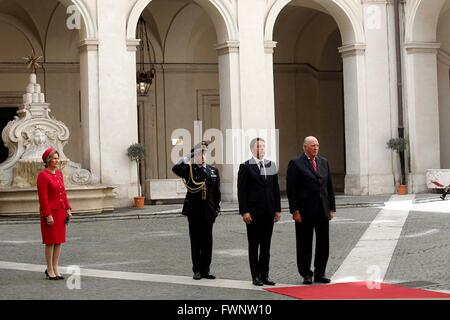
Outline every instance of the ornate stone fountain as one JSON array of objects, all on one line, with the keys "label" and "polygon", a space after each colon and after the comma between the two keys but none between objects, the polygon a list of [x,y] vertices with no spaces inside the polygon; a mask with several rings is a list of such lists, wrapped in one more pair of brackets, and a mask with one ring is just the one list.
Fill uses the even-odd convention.
[{"label": "ornate stone fountain", "polygon": [[68,195],[74,213],[96,213],[113,210],[113,187],[100,185],[97,178],[78,164],[69,160],[64,153],[64,146],[68,143],[70,135],[68,128],[64,123],[50,116],[49,104],[45,102],[45,96],[36,80],[36,74],[32,73],[29,78],[29,83],[23,96],[23,106],[18,110],[17,115],[2,131],[2,139],[8,150],[8,158],[0,166],[0,215],[11,215],[39,213],[39,206],[36,187],[36,179],[38,172],[44,168],[42,157],[43,152],[50,146],[59,151],[60,158],[60,167],[63,174]]}]

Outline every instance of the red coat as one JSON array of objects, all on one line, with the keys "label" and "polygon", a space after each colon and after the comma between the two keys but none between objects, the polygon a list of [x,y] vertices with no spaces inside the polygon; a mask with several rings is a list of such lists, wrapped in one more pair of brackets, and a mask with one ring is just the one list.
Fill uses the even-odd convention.
[{"label": "red coat", "polygon": [[[41,230],[44,244],[59,244],[65,242],[66,228],[65,224],[66,210],[71,208],[70,204],[68,200],[61,171],[57,170],[54,174],[47,170],[42,170],[37,177],[37,186],[40,206],[41,226]],[[46,217],[50,215],[53,217],[54,223],[53,225],[46,225]]]}]

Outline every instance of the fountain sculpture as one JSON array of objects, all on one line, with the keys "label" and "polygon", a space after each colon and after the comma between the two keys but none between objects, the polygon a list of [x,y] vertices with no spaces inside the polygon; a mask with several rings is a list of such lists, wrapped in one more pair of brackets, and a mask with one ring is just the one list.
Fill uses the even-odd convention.
[{"label": "fountain sculpture", "polygon": [[0,215],[39,214],[39,207],[36,186],[36,179],[38,172],[44,168],[41,156],[46,148],[52,147],[59,151],[60,158],[60,166],[63,173],[69,199],[72,205],[74,213],[96,213],[113,210],[113,187],[99,184],[99,179],[78,164],[69,160],[64,153],[64,146],[68,143],[70,135],[69,130],[65,124],[50,116],[51,110],[45,100],[45,94],[41,92],[41,87],[36,80],[36,59],[31,65],[34,70],[30,75],[28,84],[26,88],[26,92],[23,96],[23,106],[19,108],[17,115],[2,131],[2,139],[8,150],[8,158],[0,166]]}]

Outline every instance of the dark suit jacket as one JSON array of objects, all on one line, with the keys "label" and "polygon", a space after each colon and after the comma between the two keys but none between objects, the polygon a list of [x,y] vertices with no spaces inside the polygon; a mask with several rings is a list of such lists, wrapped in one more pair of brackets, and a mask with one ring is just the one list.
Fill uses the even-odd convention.
[{"label": "dark suit jacket", "polygon": [[278,180],[278,176],[275,163],[267,160],[265,161],[266,173],[267,171],[266,180],[260,173],[260,169],[253,159],[253,158],[240,165],[238,176],[238,191],[239,211],[241,215],[247,212],[251,213],[252,219],[257,219],[266,215],[274,218],[275,212],[281,212],[280,193]]},{"label": "dark suit jacket", "polygon": [[[195,193],[187,192],[184,203],[182,214],[192,218],[201,217],[211,222],[214,222],[220,210],[221,193],[220,190],[220,178],[218,169],[209,165],[206,165],[206,174],[200,165],[192,164],[192,171],[195,182],[201,182],[206,181],[206,200],[202,200],[202,192],[201,190]],[[190,165],[183,162],[181,162],[173,166],[172,170],[176,175],[184,179],[190,187],[195,187],[190,178]]]},{"label": "dark suit jacket", "polygon": [[[321,202],[323,206],[323,216],[328,216],[329,211],[336,211],[334,190],[333,190],[331,174],[327,158],[316,156],[316,162],[318,169],[318,173],[315,172],[310,161],[305,154],[294,160],[291,160],[288,166],[286,180],[287,178],[287,193],[289,204],[290,212],[293,213],[297,210],[300,212],[302,219],[317,216]],[[320,211],[318,215],[322,215]]]}]

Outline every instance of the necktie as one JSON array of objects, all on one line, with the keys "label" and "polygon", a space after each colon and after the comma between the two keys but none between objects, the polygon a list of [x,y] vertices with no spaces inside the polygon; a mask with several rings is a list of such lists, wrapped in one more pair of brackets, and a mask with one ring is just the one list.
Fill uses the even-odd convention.
[{"label": "necktie", "polygon": [[264,170],[264,165],[263,161],[260,161],[259,164],[260,169],[260,173],[264,178],[265,179],[266,179],[265,168]]},{"label": "necktie", "polygon": [[317,165],[315,159],[316,158],[311,158],[313,159],[310,159],[312,165],[315,172],[318,173],[318,170]]}]

